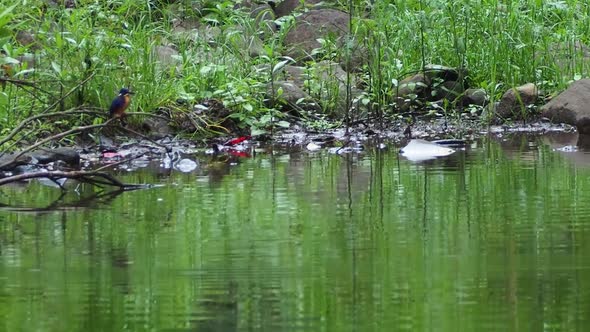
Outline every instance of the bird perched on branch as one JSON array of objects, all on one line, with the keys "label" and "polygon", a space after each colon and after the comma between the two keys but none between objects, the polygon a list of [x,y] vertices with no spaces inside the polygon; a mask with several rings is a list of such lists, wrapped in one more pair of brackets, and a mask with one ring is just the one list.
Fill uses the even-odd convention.
[{"label": "bird perched on branch", "polygon": [[112,102],[109,110],[109,114],[111,118],[119,118],[121,122],[125,127],[126,123],[124,119],[126,115],[125,116],[125,111],[128,107],[130,103],[131,99],[130,95],[135,93],[130,91],[130,90],[126,88],[122,88],[119,92],[119,94]]}]

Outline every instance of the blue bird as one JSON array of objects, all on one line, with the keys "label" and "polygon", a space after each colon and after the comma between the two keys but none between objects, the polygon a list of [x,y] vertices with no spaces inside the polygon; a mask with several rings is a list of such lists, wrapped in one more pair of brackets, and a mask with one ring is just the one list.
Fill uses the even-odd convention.
[{"label": "blue bird", "polygon": [[122,124],[126,126],[126,122],[124,121],[125,115],[125,111],[128,107],[130,103],[131,99],[130,95],[135,93],[130,91],[130,90],[126,88],[122,88],[119,92],[119,94],[112,102],[109,110],[109,114],[111,118],[119,118]]}]

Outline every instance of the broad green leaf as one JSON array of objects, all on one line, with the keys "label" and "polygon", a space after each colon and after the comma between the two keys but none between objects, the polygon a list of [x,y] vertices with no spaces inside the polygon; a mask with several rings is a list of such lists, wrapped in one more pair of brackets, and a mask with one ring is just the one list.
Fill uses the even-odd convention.
[{"label": "broad green leaf", "polygon": [[283,128],[288,128],[290,127],[290,123],[286,121],[282,120],[277,122],[276,121],[276,125]]},{"label": "broad green leaf", "polygon": [[53,69],[57,74],[61,75],[61,66],[54,61],[53,62],[52,60],[51,65]]}]

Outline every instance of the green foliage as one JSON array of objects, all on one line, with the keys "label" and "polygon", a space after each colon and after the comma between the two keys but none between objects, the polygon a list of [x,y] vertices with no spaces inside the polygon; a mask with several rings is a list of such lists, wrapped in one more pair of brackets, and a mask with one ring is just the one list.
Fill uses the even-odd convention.
[{"label": "green foliage", "polygon": [[[77,7],[72,9],[38,0],[9,1],[0,0],[0,46],[6,54],[2,61],[15,67],[14,78],[35,82],[35,88],[8,84],[0,93],[0,126],[7,129],[24,117],[43,110],[88,77],[93,76],[84,87],[64,100],[58,107],[67,108],[83,105],[106,108],[120,87],[129,87],[137,92],[131,110],[151,111],[172,105],[179,98],[194,104],[206,98],[220,98],[245,128],[264,130],[282,116],[275,95],[268,97],[269,85],[281,79],[280,72],[294,61],[284,57],[283,39],[295,19],[287,16],[276,21],[264,20],[270,13],[263,11],[254,16],[247,10],[235,10],[236,1],[169,1],[95,0],[76,1]],[[590,75],[588,61],[581,56],[586,50],[584,43],[589,43],[590,26],[582,23],[589,20],[589,5],[581,1],[521,1],[517,2],[456,0],[368,1],[350,0],[328,2],[350,12],[352,20],[350,33],[342,43],[332,34],[320,39],[322,46],[311,53],[317,61],[300,65],[308,67],[307,91],[320,107],[320,113],[340,121],[351,108],[351,103],[362,101],[356,117],[391,110],[397,82],[429,63],[468,68],[471,86],[484,88],[496,100],[507,88],[534,81],[546,92],[561,90],[569,81]],[[364,52],[363,61],[352,74],[354,80],[328,79],[316,74],[321,61],[347,62],[359,52]],[[34,44],[17,43],[17,31],[34,33]],[[162,55],[157,52],[159,47],[172,47],[178,54]],[[363,90],[360,95],[350,96],[352,85],[360,82]],[[282,28],[273,33],[274,22]]]}]

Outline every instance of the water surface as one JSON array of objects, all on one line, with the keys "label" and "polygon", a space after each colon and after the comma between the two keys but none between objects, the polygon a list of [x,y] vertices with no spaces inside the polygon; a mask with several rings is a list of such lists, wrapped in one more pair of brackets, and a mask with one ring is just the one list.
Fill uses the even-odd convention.
[{"label": "water surface", "polygon": [[399,156],[396,148],[384,151],[368,148],[361,154],[340,156],[306,151],[259,153],[253,158],[228,162],[201,159],[199,168],[191,174],[150,169],[116,174],[125,182],[163,184],[155,188],[122,193],[106,192],[85,185],[64,195],[57,189],[34,184],[0,188],[0,331],[521,331],[584,331],[590,322],[590,170],[584,150],[567,154],[553,149],[561,142],[547,137],[513,136],[503,139],[481,139],[468,149],[434,161],[414,163]]}]

